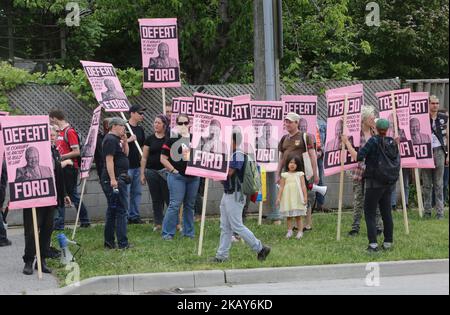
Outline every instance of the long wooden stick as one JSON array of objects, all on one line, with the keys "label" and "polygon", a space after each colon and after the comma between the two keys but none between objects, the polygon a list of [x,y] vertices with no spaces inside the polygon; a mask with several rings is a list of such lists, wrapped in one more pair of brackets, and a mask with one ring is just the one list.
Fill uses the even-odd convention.
[{"label": "long wooden stick", "polygon": [[[404,187],[404,181],[402,168],[400,168],[400,182],[401,192],[403,211],[405,230],[406,234],[408,235],[410,234],[409,227],[409,223],[407,210],[406,205],[406,199]],[[395,138],[399,138],[398,126],[397,115],[397,111],[395,103],[395,96],[392,92],[391,97],[393,112],[394,128],[394,132]]]},{"label": "long wooden stick", "polygon": [[43,280],[42,269],[41,252],[40,248],[39,239],[39,232],[38,228],[37,219],[36,208],[32,208],[33,225],[35,242],[36,251],[36,255],[38,268],[38,276],[39,280]]},{"label": "long wooden stick", "polygon": [[205,183],[204,194],[202,210],[201,225],[199,243],[198,252],[198,256],[200,256],[202,255],[202,251],[204,235],[204,231],[206,215],[206,209],[208,193],[209,185],[209,179],[205,179]]},{"label": "long wooden stick", "polygon": [[77,228],[79,220],[81,208],[83,200],[85,190],[87,179],[88,178],[84,178],[83,180],[81,194],[79,204],[78,206],[76,219],[75,224],[73,231],[72,237],[72,241],[75,239]]},{"label": "long wooden stick", "polygon": [[423,198],[422,190],[420,180],[420,171],[417,167],[415,170],[415,179],[416,185],[417,197],[419,213],[420,217],[423,218],[424,209]]},{"label": "long wooden stick", "polygon": [[[341,241],[341,235],[342,215],[343,202],[344,182],[344,171],[345,163],[347,156],[347,151],[344,143],[342,141],[341,148],[341,162],[340,183],[339,194],[338,213],[337,236],[337,241]],[[344,109],[343,126],[344,131],[347,124],[348,102],[348,96],[346,93],[345,98]]]},{"label": "long wooden stick", "polygon": [[[142,149],[139,144],[137,140],[134,141],[134,142],[137,148],[139,153],[140,153],[141,157],[143,156],[143,152]],[[132,131],[131,127],[128,122],[126,124],[127,128],[132,136],[134,135],[133,131]],[[122,115],[123,120],[127,121],[127,120],[123,112],[121,112],[121,117]]]},{"label": "long wooden stick", "polygon": [[262,224],[263,208],[263,200],[261,200],[261,202],[259,204],[259,209],[258,224],[260,227]]},{"label": "long wooden stick", "polygon": [[167,114],[166,107],[166,93],[165,88],[162,88],[162,98],[163,110],[163,114],[165,115]]}]

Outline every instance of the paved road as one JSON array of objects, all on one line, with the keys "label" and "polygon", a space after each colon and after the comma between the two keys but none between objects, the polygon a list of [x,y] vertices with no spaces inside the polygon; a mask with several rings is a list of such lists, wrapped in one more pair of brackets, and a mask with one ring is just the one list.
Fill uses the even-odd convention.
[{"label": "paved road", "polygon": [[380,278],[380,287],[367,287],[364,279],[337,280],[325,281],[312,281],[269,284],[241,285],[225,287],[214,287],[204,288],[185,294],[209,295],[291,295],[373,295],[449,295],[449,273],[441,274],[421,275],[400,277]]},{"label": "paved road", "polygon": [[20,229],[16,230],[12,229],[8,231],[8,238],[13,242],[13,246],[2,248],[0,248],[0,295],[14,294],[12,295],[24,294],[28,292],[45,290],[58,288],[58,284],[56,278],[51,275],[43,275],[43,280],[39,281],[37,276],[37,272],[32,276],[25,276],[22,272],[24,265],[22,259],[24,252],[24,241],[23,230]]}]

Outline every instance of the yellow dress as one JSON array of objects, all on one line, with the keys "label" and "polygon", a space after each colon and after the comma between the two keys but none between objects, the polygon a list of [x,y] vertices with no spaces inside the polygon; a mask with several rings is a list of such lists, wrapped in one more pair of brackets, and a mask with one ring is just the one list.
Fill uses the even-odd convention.
[{"label": "yellow dress", "polygon": [[301,176],[305,176],[303,172],[297,172],[293,173],[287,172],[282,173],[282,178],[285,179],[285,185],[281,200],[280,207],[280,212],[286,217],[291,217],[306,216],[307,208],[306,204],[304,202],[303,193],[301,189]]}]

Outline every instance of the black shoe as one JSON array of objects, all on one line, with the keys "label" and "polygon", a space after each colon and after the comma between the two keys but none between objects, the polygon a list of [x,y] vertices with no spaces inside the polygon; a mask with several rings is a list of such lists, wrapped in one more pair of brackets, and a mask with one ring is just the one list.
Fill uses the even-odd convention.
[{"label": "black shoe", "polygon": [[378,253],[379,251],[379,247],[375,247],[375,248],[370,246],[367,248],[367,252],[370,253]]},{"label": "black shoe", "polygon": [[131,244],[127,244],[129,245],[123,247],[119,247],[119,250],[127,250],[135,248],[133,247],[135,246]]},{"label": "black shoe", "polygon": [[212,263],[223,263],[229,260],[227,259],[220,258],[214,257],[211,258],[207,260],[209,261],[207,262]]},{"label": "black shoe", "polygon": [[80,226],[80,228],[90,228],[91,226],[91,224],[89,223],[82,223]]},{"label": "black shoe", "polygon": [[303,232],[308,232],[312,231],[312,228],[306,228],[306,226],[303,230]]},{"label": "black shoe", "polygon": [[384,231],[383,233],[383,230],[378,229],[377,232],[377,236],[379,236],[383,235]]},{"label": "black shoe", "polygon": [[[51,274],[52,272],[52,271],[46,264],[45,260],[42,260],[42,266],[41,266],[42,268],[42,272],[46,274]],[[36,261],[35,268],[33,269],[38,270],[38,265]]]},{"label": "black shoe", "polygon": [[33,275],[33,262],[27,262],[24,267],[23,272],[24,275]]},{"label": "black shoe", "polygon": [[348,234],[348,236],[353,237],[357,236],[359,235],[359,231],[357,230],[351,230]]},{"label": "black shoe", "polygon": [[0,243],[0,247],[5,247],[13,245],[11,244],[13,243],[9,240],[7,239],[1,242]]},{"label": "black shoe", "polygon": [[263,246],[262,250],[258,253],[257,259],[260,261],[265,261],[267,257],[270,253],[271,252],[271,248],[267,246]]},{"label": "black shoe", "polygon": [[50,247],[48,252],[47,253],[46,258],[51,259],[57,259],[61,257],[61,252],[55,248],[51,247]]},{"label": "black shoe", "polygon": [[132,220],[128,220],[128,224],[133,225],[141,225],[146,223],[140,219],[134,219]]},{"label": "black shoe", "polygon": [[108,250],[112,250],[116,249],[116,245],[114,244],[111,245],[111,244],[105,242],[104,244],[104,248]]}]

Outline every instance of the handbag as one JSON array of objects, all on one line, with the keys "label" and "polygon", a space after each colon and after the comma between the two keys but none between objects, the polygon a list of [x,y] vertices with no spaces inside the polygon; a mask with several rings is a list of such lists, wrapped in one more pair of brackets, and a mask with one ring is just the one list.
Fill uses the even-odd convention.
[{"label": "handbag", "polygon": [[314,174],[311,160],[308,152],[307,139],[307,134],[305,133],[303,133],[303,138],[306,150],[302,155],[304,166],[305,172],[305,176],[308,181],[312,178],[313,178]]}]

